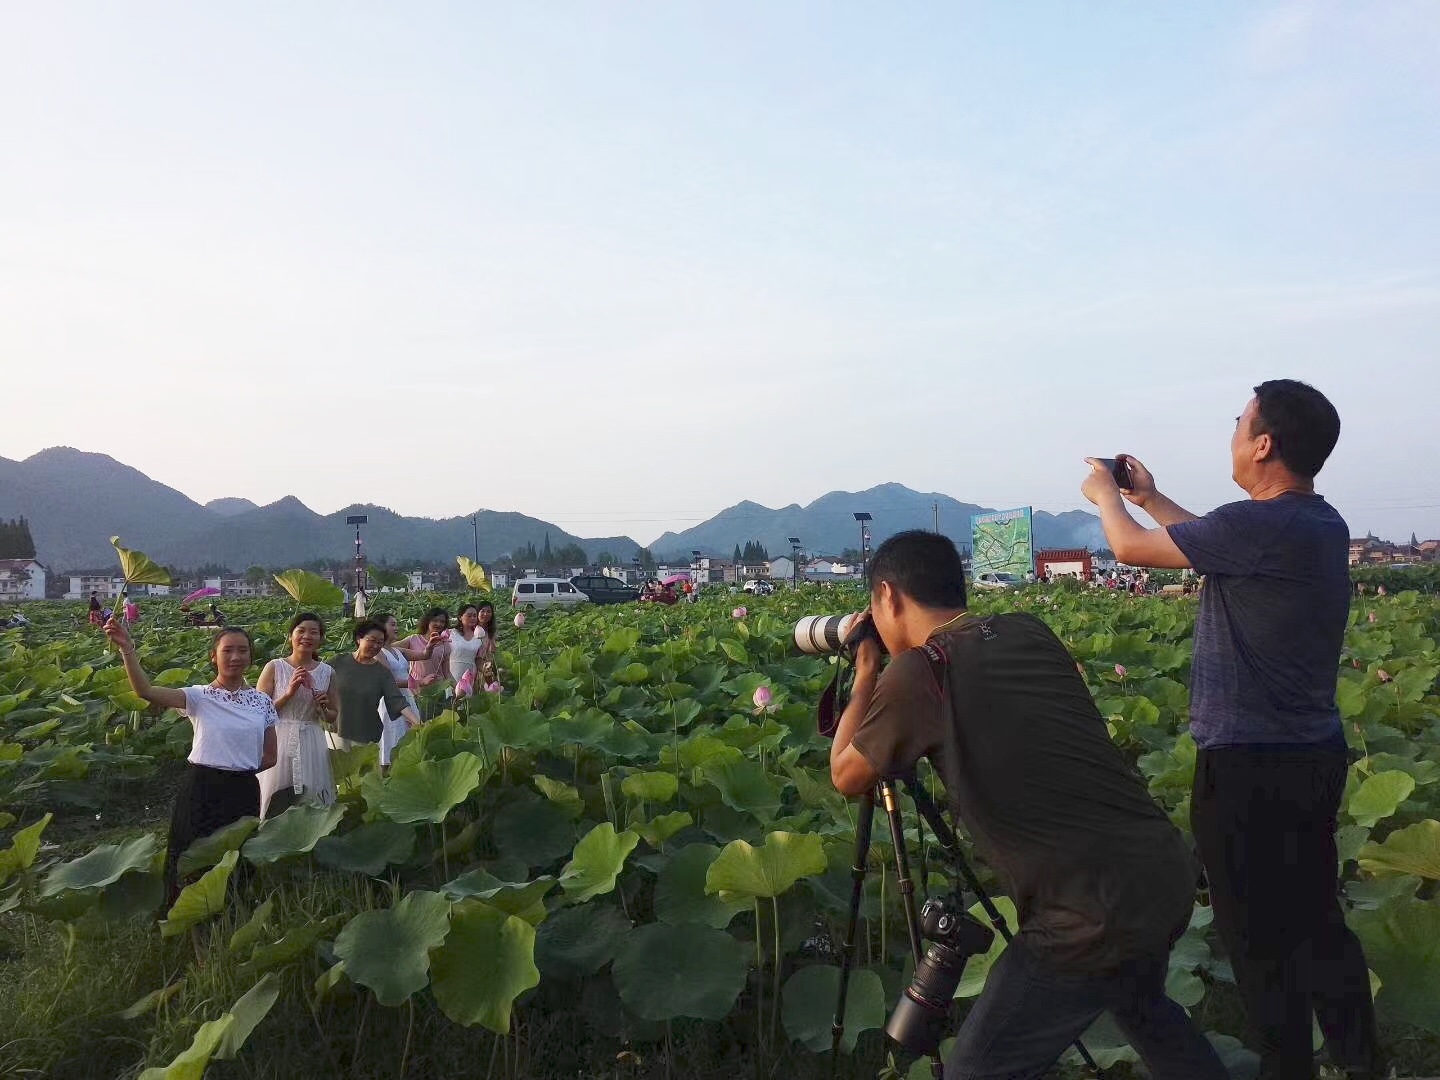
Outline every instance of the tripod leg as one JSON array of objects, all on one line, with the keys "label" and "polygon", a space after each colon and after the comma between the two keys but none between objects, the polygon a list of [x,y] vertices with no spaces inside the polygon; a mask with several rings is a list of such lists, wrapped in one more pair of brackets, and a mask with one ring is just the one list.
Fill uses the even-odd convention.
[{"label": "tripod leg", "polygon": [[871,838],[876,797],[872,792],[866,794],[860,802],[856,830],[856,843],[852,867],[852,891],[842,952],[842,964],[835,1011],[832,1023],[832,1074],[838,1059],[838,1054],[844,1031],[844,1022],[849,980],[855,952],[858,921],[863,898],[863,889]]},{"label": "tripod leg", "polygon": [[922,955],[921,938],[914,900],[914,884],[910,877],[908,857],[897,793],[893,782],[882,780],[879,785],[880,793],[889,822],[896,861],[898,885],[906,918],[908,935],[914,960],[918,964]]}]

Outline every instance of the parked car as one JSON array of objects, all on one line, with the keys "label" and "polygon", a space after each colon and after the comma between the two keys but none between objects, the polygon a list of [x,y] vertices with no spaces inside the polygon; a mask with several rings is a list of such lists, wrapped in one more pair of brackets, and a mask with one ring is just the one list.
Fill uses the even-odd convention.
[{"label": "parked car", "polygon": [[771,595],[775,589],[774,583],[766,580],[751,579],[745,582],[742,588],[746,592],[758,595]]},{"label": "parked car", "polygon": [[626,584],[619,579],[605,575],[580,575],[570,578],[570,584],[587,596],[592,603],[599,604],[625,603],[635,601],[639,595],[638,590]]},{"label": "parked car", "polygon": [[1016,575],[1006,572],[1000,572],[986,571],[974,576],[972,583],[973,588],[994,590],[1015,589],[1020,587],[1024,582]]},{"label": "parked car", "polygon": [[540,608],[554,605],[571,606],[588,601],[588,595],[576,588],[568,579],[547,577],[528,577],[516,581],[512,589],[511,602],[514,607]]}]

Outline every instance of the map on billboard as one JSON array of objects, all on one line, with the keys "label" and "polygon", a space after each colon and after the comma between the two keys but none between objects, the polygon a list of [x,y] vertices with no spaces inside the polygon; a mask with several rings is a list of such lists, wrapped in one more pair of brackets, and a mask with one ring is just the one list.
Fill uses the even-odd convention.
[{"label": "map on billboard", "polygon": [[1003,572],[1012,574],[1021,579],[1033,572],[1032,510],[1029,506],[972,516],[972,578],[983,572]]}]

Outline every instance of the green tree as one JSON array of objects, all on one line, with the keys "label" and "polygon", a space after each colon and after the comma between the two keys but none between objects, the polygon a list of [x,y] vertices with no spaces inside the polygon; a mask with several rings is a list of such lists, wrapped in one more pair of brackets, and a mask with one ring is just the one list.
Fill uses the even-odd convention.
[{"label": "green tree", "polygon": [[642,569],[649,570],[655,570],[658,566],[657,560],[649,548],[640,548],[637,554],[639,558]]},{"label": "green tree", "polygon": [[248,585],[257,586],[263,583],[267,578],[268,574],[266,568],[258,565],[251,565],[245,572],[245,579]]},{"label": "green tree", "polygon": [[601,551],[596,558],[596,564],[601,567],[607,568],[615,566],[617,561],[614,555],[608,551]]},{"label": "green tree", "polygon": [[0,520],[0,558],[9,559],[36,559],[36,550],[27,519],[22,516],[12,520]]},{"label": "green tree", "polygon": [[737,543],[734,548],[732,561],[737,564],[741,563],[743,560],[743,556],[741,546]]}]

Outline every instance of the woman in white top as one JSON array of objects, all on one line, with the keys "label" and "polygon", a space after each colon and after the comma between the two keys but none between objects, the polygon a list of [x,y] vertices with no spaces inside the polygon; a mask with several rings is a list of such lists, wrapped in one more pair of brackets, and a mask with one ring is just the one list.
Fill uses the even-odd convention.
[{"label": "woman in white top", "polygon": [[278,752],[276,764],[259,775],[261,818],[277,815],[296,802],[305,801],[324,806],[332,805],[336,797],[324,727],[336,715],[336,706],[327,696],[333,669],[317,657],[324,640],[325,628],[320,616],[304,611],[291,620],[289,634],[291,650],[288,658],[271,660],[263,667],[256,688],[271,697],[279,717],[277,728]]},{"label": "woman in white top", "polygon": [[[398,642],[399,624],[394,614],[378,613],[373,620],[385,630],[385,644],[381,651],[381,658],[388,667],[408,705],[418,713],[415,696],[411,687],[411,662],[426,661],[443,642],[438,630],[427,636],[425,648],[417,650]],[[388,769],[394,749],[410,728],[403,717],[391,717],[387,704],[382,697],[378,705],[382,728],[380,743],[380,762],[383,770]]]},{"label": "woman in white top", "polygon": [[132,640],[122,622],[113,617],[105,625],[105,634],[118,649],[132,690],[147,702],[184,713],[194,726],[189,765],[176,797],[172,815],[164,874],[169,903],[179,894],[178,858],[193,842],[245,816],[259,816],[260,800],[257,773],[274,765],[277,751],[275,726],[278,718],[272,699],[249,686],[244,677],[252,662],[253,644],[246,630],[226,626],[215,635],[210,656],[218,675],[212,683],[179,689],[152,685],[139,664]]},{"label": "woman in white top", "polygon": [[458,684],[467,672],[475,672],[479,660],[486,658],[493,652],[492,638],[481,624],[481,607],[489,608],[493,628],[493,606],[487,603],[478,605],[472,601],[463,605],[457,613],[458,628],[448,631],[448,642],[450,647],[449,664],[451,679]]}]

